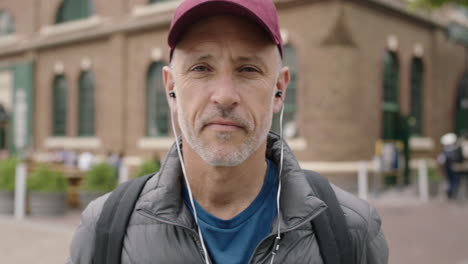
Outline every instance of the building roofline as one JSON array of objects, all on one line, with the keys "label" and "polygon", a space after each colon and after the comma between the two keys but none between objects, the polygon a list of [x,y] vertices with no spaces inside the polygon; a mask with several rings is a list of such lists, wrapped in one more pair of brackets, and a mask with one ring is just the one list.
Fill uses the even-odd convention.
[{"label": "building roofline", "polygon": [[[171,9],[159,14],[145,17],[139,17],[129,16],[121,21],[104,21],[100,24],[88,30],[80,30],[49,36],[43,36],[38,32],[30,37],[22,37],[13,45],[0,46],[0,56],[6,56],[15,55],[33,50],[37,50],[50,48],[61,45],[65,45],[76,42],[110,37],[111,35],[119,33],[126,34],[130,34],[139,31],[162,27],[169,27],[172,14]],[[306,4],[316,4],[322,2],[351,2],[357,4],[362,4],[392,12],[403,17],[414,20],[427,26],[446,30],[447,26],[429,15],[421,12],[411,12],[402,5],[383,0],[287,0],[273,0],[280,10],[289,6],[294,6]]]},{"label": "building roofline", "polygon": [[401,3],[393,1],[385,0],[273,0],[278,8],[293,6],[304,4],[315,4],[321,2],[341,2],[343,3],[348,2],[352,2],[366,5],[378,8],[381,8],[394,13],[417,21],[432,27],[446,28],[446,25],[429,14],[422,11],[412,11],[408,9],[408,7]]},{"label": "building roofline", "polygon": [[402,4],[397,2],[392,2],[385,0],[347,0],[349,1],[361,4],[372,6],[378,8],[383,8],[389,11],[409,19],[416,20],[416,21],[431,27],[446,29],[446,25],[442,22],[435,18],[429,14],[421,11],[412,11]]}]

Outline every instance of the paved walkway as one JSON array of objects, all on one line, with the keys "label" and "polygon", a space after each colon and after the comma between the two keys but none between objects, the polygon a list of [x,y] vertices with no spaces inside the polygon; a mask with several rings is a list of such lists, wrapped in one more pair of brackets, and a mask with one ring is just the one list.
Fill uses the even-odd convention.
[{"label": "paved walkway", "polygon": [[383,227],[390,249],[390,264],[403,264],[407,263],[416,264],[468,264],[468,204],[462,204],[454,202],[449,202],[442,198],[436,199],[424,204],[406,192],[394,191],[377,200],[372,201],[373,205],[377,207],[383,221]]},{"label": "paved walkway", "polygon": [[[428,203],[421,203],[411,193],[394,191],[371,201],[378,209],[383,219],[383,226],[390,248],[390,264],[468,264],[468,204],[462,205],[454,203],[449,203],[443,199],[432,200]],[[70,241],[74,231],[79,222],[79,211],[69,211],[65,217],[57,218],[28,218],[23,221],[15,221],[12,217],[0,216],[0,264],[59,264],[64,262],[68,255]]]},{"label": "paved walkway", "polygon": [[68,255],[71,238],[75,229],[79,222],[79,212],[75,211],[69,211],[65,217],[55,218],[27,218],[26,220],[18,221],[11,217],[4,216],[0,216],[0,263],[5,264],[29,264],[33,263],[38,264],[56,264],[64,263]]}]

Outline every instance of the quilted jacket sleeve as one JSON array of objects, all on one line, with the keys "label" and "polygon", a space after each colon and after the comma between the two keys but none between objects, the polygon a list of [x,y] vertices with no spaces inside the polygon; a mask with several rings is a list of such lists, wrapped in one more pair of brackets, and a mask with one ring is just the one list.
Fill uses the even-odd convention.
[{"label": "quilted jacket sleeve", "polygon": [[388,264],[389,251],[387,243],[383,232],[381,228],[381,221],[379,216],[376,210],[372,207],[370,207],[370,214],[368,234],[366,247],[362,252],[366,255],[362,257],[363,263],[370,264]]},{"label": "quilted jacket sleeve", "polygon": [[342,207],[351,235],[355,252],[356,263],[363,264],[388,264],[389,250],[385,237],[381,227],[382,224],[381,219],[376,209],[367,202],[347,192],[336,186],[332,185],[333,188]]},{"label": "quilted jacket sleeve", "polygon": [[91,264],[95,242],[95,227],[104,203],[108,196],[107,194],[90,203],[87,207],[83,212],[81,216],[81,221],[73,236],[72,241],[70,247],[70,253],[69,257],[66,262],[68,264]]}]

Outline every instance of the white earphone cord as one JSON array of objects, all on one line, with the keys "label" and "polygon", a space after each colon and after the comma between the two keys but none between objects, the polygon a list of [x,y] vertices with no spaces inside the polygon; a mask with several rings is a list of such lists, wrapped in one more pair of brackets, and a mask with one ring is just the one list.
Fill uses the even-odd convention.
[{"label": "white earphone cord", "polygon": [[209,257],[204,241],[199,224],[198,223],[198,218],[191,189],[190,184],[187,177],[185,168],[183,160],[181,153],[180,146],[178,138],[175,127],[174,119],[173,115],[173,111],[171,111],[171,118],[172,128],[176,141],[177,152],[178,154],[184,177],[187,187],[190,201],[193,211],[194,217],[197,227],[198,234],[200,239],[200,243],[202,247],[203,252],[205,256],[205,262],[206,264],[210,264]]},{"label": "white earphone cord", "polygon": [[284,147],[283,134],[283,130],[282,126],[283,122],[284,104],[283,104],[281,109],[280,116],[280,138],[281,144],[280,161],[280,165],[278,175],[278,181],[277,202],[277,236],[275,239],[274,245],[272,253],[272,257],[270,263],[271,264],[273,264],[275,256],[279,248],[279,240],[281,239],[280,232],[280,218],[281,220],[280,213],[280,206],[281,184],[281,179],[283,164],[283,153]]},{"label": "white earphone cord", "polygon": [[[190,201],[193,211],[194,217],[197,227],[198,234],[200,239],[200,243],[202,247],[203,252],[205,256],[205,263],[210,264],[209,257],[204,241],[202,233],[200,227],[198,223],[198,218],[190,185],[187,176],[182,155],[181,154],[180,145],[175,126],[173,114],[173,111],[170,111],[172,128],[175,138],[177,151],[182,169],[183,174],[185,182],[186,182]],[[282,125],[283,122],[284,104],[281,109],[280,118],[280,139],[281,143],[280,164],[278,176],[277,206],[277,236],[275,239],[274,248],[273,246],[272,256],[270,264],[273,264],[276,253],[279,249],[280,231],[280,205],[281,183],[281,178],[283,163],[283,149],[284,149]]]}]

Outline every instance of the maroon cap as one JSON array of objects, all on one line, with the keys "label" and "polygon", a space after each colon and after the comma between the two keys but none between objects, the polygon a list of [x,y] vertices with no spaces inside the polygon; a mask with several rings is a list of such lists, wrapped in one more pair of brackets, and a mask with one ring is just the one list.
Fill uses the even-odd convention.
[{"label": "maroon cap", "polygon": [[203,18],[218,15],[231,15],[245,17],[260,25],[271,37],[274,42],[277,46],[282,58],[283,52],[282,41],[278,23],[278,18],[276,8],[271,0],[185,0],[179,5],[175,11],[171,24],[168,37],[168,42],[170,49],[170,59],[172,59],[173,52],[176,45],[187,28]]}]

